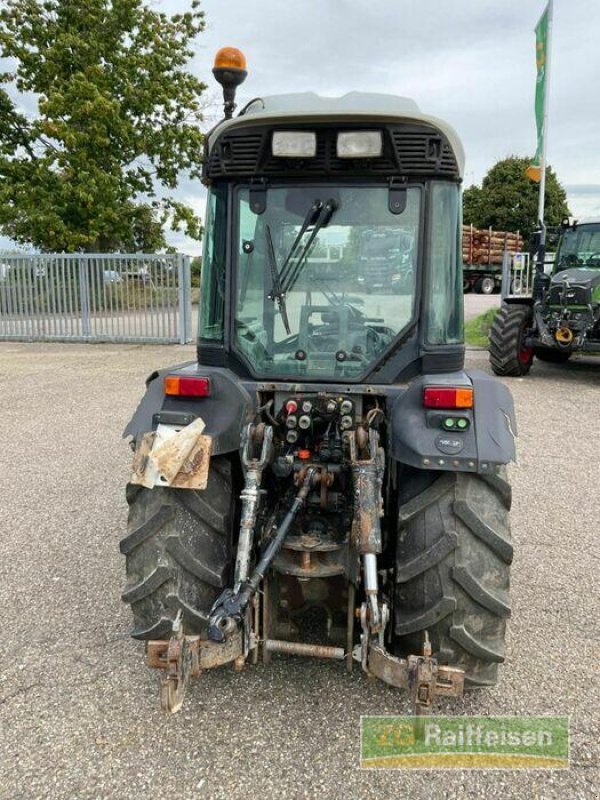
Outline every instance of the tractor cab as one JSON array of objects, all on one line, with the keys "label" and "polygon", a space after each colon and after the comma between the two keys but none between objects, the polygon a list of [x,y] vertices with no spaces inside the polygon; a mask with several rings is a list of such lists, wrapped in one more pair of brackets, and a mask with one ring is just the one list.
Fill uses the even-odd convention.
[{"label": "tractor cab", "polygon": [[[582,322],[585,315],[587,324],[594,323],[597,328],[600,317],[600,220],[587,222],[577,223],[564,229],[560,239],[549,289],[548,306],[564,306],[566,310],[572,312],[573,322]],[[594,336],[588,338],[598,339],[600,335],[600,327]]]},{"label": "tractor cab", "polygon": [[560,241],[554,268],[555,273],[569,268],[600,269],[600,220],[576,223],[563,229]]},{"label": "tractor cab", "polygon": [[202,277],[198,353],[199,364],[227,366],[240,376],[258,379],[330,380],[391,383],[425,360],[428,370],[460,369],[463,364],[461,271],[459,243],[463,150],[453,130],[444,123],[422,114],[413,101],[384,95],[352,93],[340,98],[324,98],[310,93],[256,99],[236,118],[223,121],[207,138],[203,180],[209,189]]}]

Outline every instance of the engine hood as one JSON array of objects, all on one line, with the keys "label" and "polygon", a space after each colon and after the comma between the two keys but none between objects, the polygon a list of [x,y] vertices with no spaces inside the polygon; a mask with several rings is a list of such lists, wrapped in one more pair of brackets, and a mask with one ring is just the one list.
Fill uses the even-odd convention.
[{"label": "engine hood", "polygon": [[576,286],[588,289],[592,289],[600,286],[600,269],[592,268],[576,267],[562,270],[554,275],[551,281],[551,285],[563,288],[566,283],[572,286]]}]

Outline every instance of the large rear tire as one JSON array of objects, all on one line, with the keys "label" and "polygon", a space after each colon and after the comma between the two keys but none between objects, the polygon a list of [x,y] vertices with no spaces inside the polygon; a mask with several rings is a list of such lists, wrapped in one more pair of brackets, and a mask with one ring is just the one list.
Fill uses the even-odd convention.
[{"label": "large rear tire", "polygon": [[549,363],[566,363],[569,359],[571,355],[571,351],[566,351],[544,347],[535,347],[535,356],[540,360]]},{"label": "large rear tire", "polygon": [[[434,655],[441,663],[464,668],[466,676],[466,685],[472,688],[493,685],[497,680],[498,664],[504,661],[506,621],[510,615],[509,596],[509,575],[513,552],[511,543],[508,514],[511,503],[511,490],[504,474],[489,476],[444,473],[416,472],[399,505],[394,596],[394,642],[398,655],[422,652],[425,630],[429,634]],[[405,501],[406,493],[415,495]]]},{"label": "large rear tire", "polygon": [[528,373],[533,362],[534,350],[524,345],[526,333],[532,322],[532,312],[529,306],[521,304],[504,304],[495,316],[489,335],[489,356],[492,369],[498,376],[522,376]]},{"label": "large rear tire", "polygon": [[212,605],[228,579],[232,560],[232,524],[234,504],[231,461],[224,457],[211,460],[207,487],[205,491],[180,490],[158,487],[150,489],[128,484],[126,495],[129,506],[128,533],[119,546],[126,558],[127,583],[121,598],[131,606],[134,620],[133,638],[160,639],[169,637],[177,611],[182,610],[184,631],[189,634],[205,633],[208,614]]}]

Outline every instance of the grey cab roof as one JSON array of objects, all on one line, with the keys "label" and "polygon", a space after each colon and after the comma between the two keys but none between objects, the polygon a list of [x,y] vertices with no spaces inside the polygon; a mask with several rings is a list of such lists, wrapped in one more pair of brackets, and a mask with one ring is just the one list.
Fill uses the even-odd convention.
[{"label": "grey cab roof", "polygon": [[355,121],[421,122],[429,124],[441,132],[448,140],[455,154],[461,178],[464,173],[465,154],[461,141],[456,132],[448,123],[435,117],[422,113],[415,100],[393,95],[373,93],[350,92],[340,97],[324,97],[311,92],[276,95],[257,98],[247,106],[242,116],[237,116],[218,125],[209,133],[209,151],[223,132],[232,128],[250,124],[286,122],[301,118],[303,122],[327,119]]}]

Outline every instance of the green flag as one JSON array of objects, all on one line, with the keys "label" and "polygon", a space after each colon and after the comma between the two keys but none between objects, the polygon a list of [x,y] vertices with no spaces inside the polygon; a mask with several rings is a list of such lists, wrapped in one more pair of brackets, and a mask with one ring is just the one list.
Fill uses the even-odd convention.
[{"label": "green flag", "polygon": [[541,178],[541,161],[543,150],[544,132],[544,118],[546,83],[546,73],[548,53],[547,49],[548,39],[549,2],[535,29],[536,37],[536,60],[537,74],[535,100],[535,111],[537,131],[537,147],[533,162],[525,173],[533,180],[539,182]]}]

